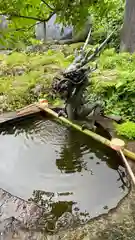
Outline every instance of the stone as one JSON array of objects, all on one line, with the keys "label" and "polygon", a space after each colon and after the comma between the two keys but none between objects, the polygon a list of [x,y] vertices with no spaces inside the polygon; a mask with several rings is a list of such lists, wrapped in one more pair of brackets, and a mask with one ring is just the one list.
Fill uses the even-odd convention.
[{"label": "stone", "polygon": [[74,43],[81,41],[85,41],[89,32],[91,25],[91,17],[89,16],[84,26],[79,31],[75,31],[75,28],[72,26],[65,26],[61,24],[56,23],[56,20],[57,16],[55,13],[49,20],[47,23],[37,23],[35,27],[35,34],[37,39],[40,40],[63,44]]}]

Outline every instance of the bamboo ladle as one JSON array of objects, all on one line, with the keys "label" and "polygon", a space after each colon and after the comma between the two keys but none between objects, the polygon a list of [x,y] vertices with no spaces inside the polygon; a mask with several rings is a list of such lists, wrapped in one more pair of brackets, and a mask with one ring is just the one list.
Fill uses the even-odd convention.
[{"label": "bamboo ladle", "polygon": [[111,148],[119,152],[127,169],[130,176],[134,184],[135,184],[135,176],[125,156],[122,150],[124,149],[125,143],[123,140],[116,138],[115,138],[111,140],[110,144]]}]

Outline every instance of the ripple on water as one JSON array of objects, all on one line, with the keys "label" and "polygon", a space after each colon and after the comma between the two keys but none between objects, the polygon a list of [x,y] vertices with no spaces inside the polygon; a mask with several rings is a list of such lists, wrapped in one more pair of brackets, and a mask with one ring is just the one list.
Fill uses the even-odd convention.
[{"label": "ripple on water", "polygon": [[6,126],[1,130],[0,141],[0,186],[11,193],[25,199],[32,199],[39,204],[47,207],[49,212],[48,217],[48,222],[59,226],[63,220],[63,216],[68,216],[65,214],[69,213],[73,216],[76,222],[84,223],[90,219],[108,211],[110,209],[116,206],[119,201],[128,193],[128,181],[125,170],[120,164],[118,156],[111,150],[96,142],[90,138],[74,130],[68,128],[48,119],[46,120],[41,117],[34,117],[33,119],[20,122],[15,125],[13,124]]}]

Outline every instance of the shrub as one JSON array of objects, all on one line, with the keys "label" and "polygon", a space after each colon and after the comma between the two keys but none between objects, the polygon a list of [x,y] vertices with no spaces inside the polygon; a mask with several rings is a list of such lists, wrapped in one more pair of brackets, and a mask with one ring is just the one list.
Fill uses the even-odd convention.
[{"label": "shrub", "polygon": [[127,53],[115,53],[114,49],[110,49],[105,51],[104,52],[100,57],[98,61],[99,66],[99,70],[93,74],[92,78],[93,82],[93,91],[95,92],[103,98],[105,107],[105,110],[107,114],[112,114],[121,115],[126,120],[130,120],[134,121],[135,111],[135,58],[135,54],[131,55]]},{"label": "shrub", "polygon": [[126,122],[121,124],[117,124],[116,127],[117,134],[125,137],[131,140],[135,139],[135,123],[130,121],[128,121]]}]

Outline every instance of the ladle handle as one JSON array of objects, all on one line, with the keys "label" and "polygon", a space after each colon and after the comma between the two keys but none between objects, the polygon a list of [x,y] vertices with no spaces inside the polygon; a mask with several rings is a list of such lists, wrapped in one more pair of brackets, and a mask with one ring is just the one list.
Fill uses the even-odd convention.
[{"label": "ladle handle", "polygon": [[133,172],[129,164],[122,151],[121,149],[120,152],[120,153],[125,164],[129,173],[134,184],[135,184],[135,177]]}]

